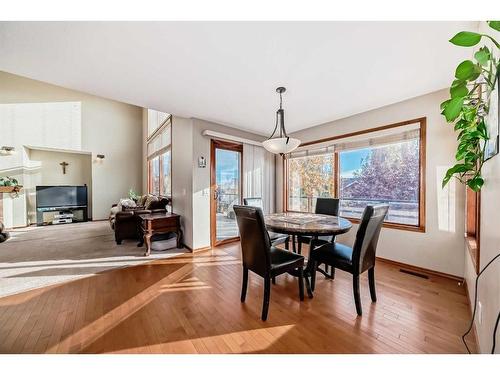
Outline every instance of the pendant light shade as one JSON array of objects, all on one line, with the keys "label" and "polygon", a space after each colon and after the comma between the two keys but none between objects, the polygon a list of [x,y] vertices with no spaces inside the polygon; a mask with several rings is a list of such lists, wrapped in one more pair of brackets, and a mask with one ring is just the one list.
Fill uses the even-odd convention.
[{"label": "pendant light shade", "polygon": [[[275,90],[280,94],[280,107],[276,113],[276,124],[273,132],[267,140],[263,142],[263,147],[268,151],[272,153],[279,154],[285,154],[293,151],[301,144],[300,140],[294,138],[288,137],[285,129],[284,120],[284,111],[282,107],[282,93],[287,90],[283,87],[279,87]],[[274,137],[278,129],[279,125],[279,132],[276,137]]]},{"label": "pendant light shade", "polygon": [[263,142],[263,147],[268,151],[272,153],[279,154],[285,154],[293,151],[302,143],[298,139],[292,138],[278,137],[280,138],[275,138],[269,139]]}]

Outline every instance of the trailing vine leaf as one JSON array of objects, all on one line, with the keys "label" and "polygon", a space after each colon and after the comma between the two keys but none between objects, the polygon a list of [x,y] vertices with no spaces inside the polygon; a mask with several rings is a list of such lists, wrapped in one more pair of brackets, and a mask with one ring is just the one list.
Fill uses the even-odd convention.
[{"label": "trailing vine leaf", "polygon": [[450,92],[451,98],[461,97],[465,97],[469,92],[469,90],[467,88],[465,83],[462,83],[462,84],[454,86],[453,85],[450,89]]},{"label": "trailing vine leaf", "polygon": [[490,59],[490,52],[488,48],[487,47],[483,47],[478,51],[476,52],[474,56],[480,65],[485,66],[487,65]]},{"label": "trailing vine leaf", "polygon": [[452,38],[449,41],[453,44],[457,45],[458,46],[469,47],[478,44],[481,39],[481,34],[480,34],[473,32],[468,32],[464,31],[458,33]]},{"label": "trailing vine leaf", "polygon": [[478,192],[484,184],[484,182],[483,178],[479,176],[475,176],[467,182],[467,186],[469,186],[473,191]]},{"label": "trailing vine leaf", "polygon": [[500,31],[500,21],[487,21],[488,25],[492,28],[497,31]]},{"label": "trailing vine leaf", "polygon": [[443,113],[446,118],[447,121],[450,122],[456,119],[460,114],[464,101],[464,97],[459,97],[451,99],[446,105],[445,105]]},{"label": "trailing vine leaf", "polygon": [[464,81],[469,79],[469,77],[471,77],[475,71],[474,67],[474,63],[470,60],[466,60],[461,63],[460,63],[456,69],[455,76],[457,79],[464,80]]},{"label": "trailing vine leaf", "polygon": [[[484,45],[474,53],[474,60],[465,60],[458,65],[455,72],[455,78],[450,87],[450,98],[440,104],[441,114],[445,116],[447,122],[454,124],[454,129],[457,133],[458,146],[455,155],[457,163],[446,172],[442,184],[443,188],[454,177],[468,186],[474,191],[479,191],[485,183],[481,173],[482,167],[485,161],[485,149],[489,136],[487,127],[484,120],[488,113],[490,106],[488,101],[491,96],[491,91],[495,89],[495,80],[500,61],[495,57],[496,53]],[[463,31],[455,35],[449,42],[459,46],[468,47],[477,45],[483,37],[490,40],[499,51],[500,44],[489,35]],[[489,26],[500,32],[500,21],[488,21]]]}]

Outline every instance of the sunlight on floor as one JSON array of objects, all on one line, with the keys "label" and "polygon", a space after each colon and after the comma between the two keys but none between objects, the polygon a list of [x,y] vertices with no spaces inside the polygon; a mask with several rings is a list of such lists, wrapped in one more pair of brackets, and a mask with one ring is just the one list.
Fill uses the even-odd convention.
[{"label": "sunlight on floor", "polygon": [[[223,342],[223,347],[229,347],[233,353],[249,353],[262,351],[270,347],[277,342],[292,329],[296,326],[293,324],[280,326],[232,332],[219,335],[201,337],[197,337],[187,340],[174,341],[165,343],[150,345],[146,347],[136,347],[110,352],[108,353],[141,352],[141,348],[146,352],[159,353],[169,351],[169,348],[190,348],[193,353],[198,353],[196,348],[203,347],[207,347],[213,350],[218,347],[212,343]],[[244,339],[249,337],[257,337],[262,340],[251,340],[258,345],[247,350]]]}]

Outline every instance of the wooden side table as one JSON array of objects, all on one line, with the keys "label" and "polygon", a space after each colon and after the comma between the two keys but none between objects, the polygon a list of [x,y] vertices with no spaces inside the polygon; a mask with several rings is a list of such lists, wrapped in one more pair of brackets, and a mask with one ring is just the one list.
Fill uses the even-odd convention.
[{"label": "wooden side table", "polygon": [[151,214],[143,214],[139,215],[142,220],[142,229],[144,233],[144,242],[146,245],[146,249],[145,256],[149,256],[151,251],[151,237],[155,234],[163,234],[171,232],[175,232],[177,235],[177,248],[181,248],[182,232],[180,224],[180,215],[172,213],[155,213]]}]

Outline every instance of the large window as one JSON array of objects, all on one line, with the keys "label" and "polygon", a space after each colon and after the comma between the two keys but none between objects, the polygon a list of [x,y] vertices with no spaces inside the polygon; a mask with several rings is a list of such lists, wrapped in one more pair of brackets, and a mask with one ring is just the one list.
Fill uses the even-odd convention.
[{"label": "large window", "polygon": [[287,156],[286,163],[286,210],[291,211],[314,212],[316,197],[340,197],[340,216],[356,220],[360,219],[365,206],[380,203],[389,203],[389,211],[386,220],[386,226],[424,231],[424,193],[422,188],[425,141],[425,118],[402,123],[389,125],[375,129],[308,143],[297,151]]},{"label": "large window", "polygon": [[[167,117],[161,125],[153,132],[153,136],[149,138],[147,142],[148,178],[148,192],[152,194],[166,196],[171,196],[171,118]],[[149,126],[149,118],[148,120],[148,128]]]},{"label": "large window", "polygon": [[340,209],[340,216],[352,218],[360,218],[365,207],[370,204],[389,203],[389,209],[386,221],[396,223],[418,226],[419,222],[419,141],[417,137],[416,139],[378,147],[370,147],[339,153],[340,183],[339,187]]},{"label": "large window", "polygon": [[317,197],[333,197],[335,193],[334,162],[334,153],[323,154],[325,155],[298,156],[288,159],[289,178],[288,191],[289,196],[288,203],[288,209],[291,211],[314,212]]},{"label": "large window", "polygon": [[166,121],[170,116],[170,114],[150,109],[148,109],[147,112],[147,125],[148,123],[147,130],[148,132],[147,137],[150,138]]}]

